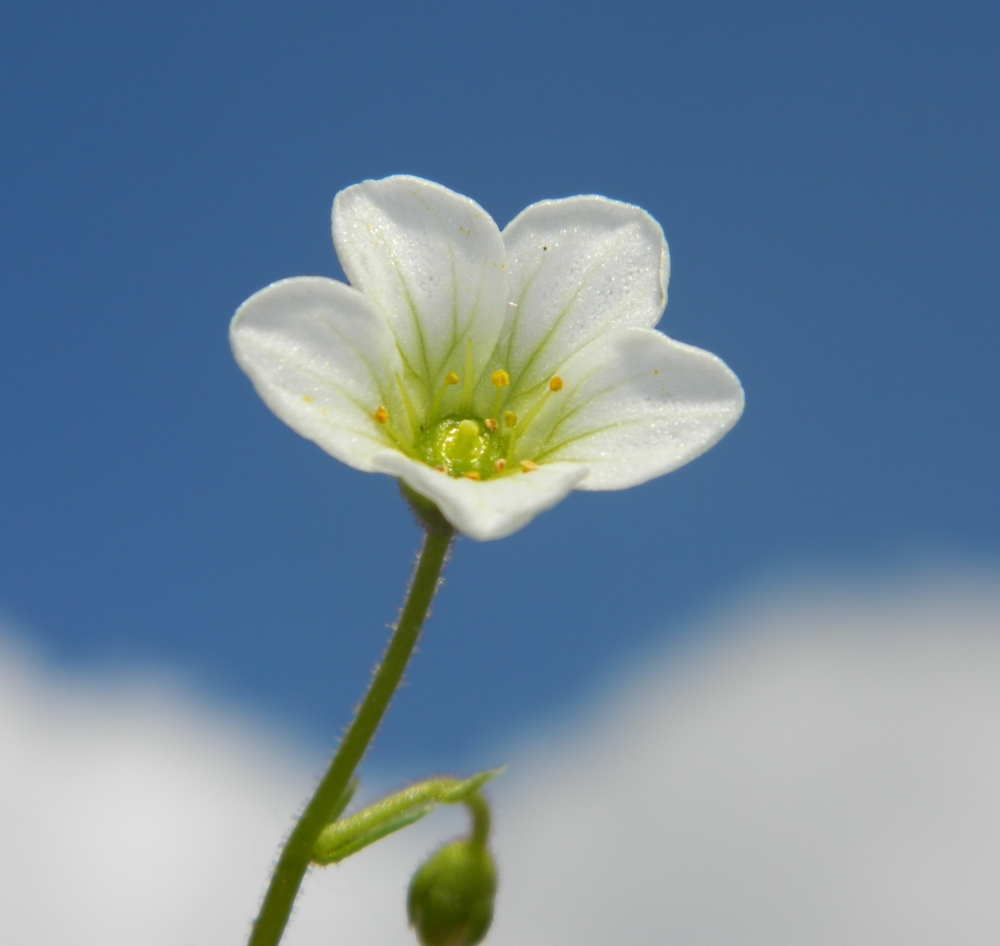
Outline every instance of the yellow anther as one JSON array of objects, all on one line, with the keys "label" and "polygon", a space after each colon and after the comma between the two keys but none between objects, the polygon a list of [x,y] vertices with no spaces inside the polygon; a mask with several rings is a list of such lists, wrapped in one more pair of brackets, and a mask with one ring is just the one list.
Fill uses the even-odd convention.
[{"label": "yellow anther", "polygon": [[312,403],[313,399],[312,397],[308,395],[304,395],[302,398],[303,402],[308,403]]},{"label": "yellow anther", "polygon": [[501,457],[494,461],[493,468],[493,472],[497,474],[504,472],[506,468],[506,460]]},{"label": "yellow anther", "polygon": [[469,471],[463,474],[464,478],[466,478],[475,481],[480,481],[480,473],[474,470],[473,471]]},{"label": "yellow anther", "polygon": [[498,416],[504,399],[504,389],[508,387],[510,383],[510,378],[508,373],[504,369],[499,369],[492,372],[491,376],[491,383],[496,389],[496,393],[491,410],[491,415]]},{"label": "yellow anther", "polygon": [[412,456],[412,441],[408,441],[401,436],[389,419],[389,413],[383,406],[379,406],[375,411],[373,415],[374,419],[378,424],[383,426],[387,435],[393,440],[398,448],[408,456]]},{"label": "yellow anther", "polygon": [[483,423],[487,430],[491,432],[496,432],[499,426],[498,422],[492,418],[486,418]]},{"label": "yellow anther", "polygon": [[561,378],[555,375],[549,382],[549,387],[550,391],[555,392],[562,390],[563,386],[563,382]]},{"label": "yellow anther", "polygon": [[516,413],[509,411],[504,411],[504,419],[505,425],[509,428],[515,427],[518,421]]},{"label": "yellow anther", "polygon": [[538,465],[533,461],[525,459],[519,462],[524,473],[528,473],[536,471],[539,469]]},{"label": "yellow anther", "polygon": [[445,375],[444,381],[446,385],[455,385],[460,383],[460,378],[458,374],[454,371],[450,371]]},{"label": "yellow anther", "polygon": [[447,468],[444,464],[436,466],[435,465],[434,469],[442,473],[447,473]]}]

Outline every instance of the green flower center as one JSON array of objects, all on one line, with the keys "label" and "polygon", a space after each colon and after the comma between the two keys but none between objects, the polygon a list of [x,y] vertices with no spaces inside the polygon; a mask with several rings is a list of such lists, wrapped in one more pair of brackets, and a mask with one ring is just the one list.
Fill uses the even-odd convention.
[{"label": "green flower center", "polygon": [[502,471],[503,463],[497,471],[497,463],[504,458],[506,445],[497,432],[491,432],[482,421],[452,415],[435,422],[426,430],[421,433],[414,444],[414,450],[418,459],[454,477],[463,477],[485,480]]},{"label": "green flower center", "polygon": [[[532,459],[519,455],[519,440],[552,395],[562,390],[564,381],[558,376],[551,377],[544,391],[521,419],[514,411],[504,409],[511,381],[507,370],[497,369],[490,374],[490,383],[496,392],[489,416],[482,418],[470,417],[474,396],[472,344],[470,339],[466,346],[465,385],[457,371],[448,371],[430,402],[422,421],[402,378],[397,374],[396,379],[405,410],[410,436],[398,428],[384,405],[379,405],[373,412],[373,418],[402,452],[452,477],[485,480],[519,471],[526,473],[536,471],[539,467]],[[458,405],[450,407],[451,413],[441,416],[449,390],[459,387]]]}]

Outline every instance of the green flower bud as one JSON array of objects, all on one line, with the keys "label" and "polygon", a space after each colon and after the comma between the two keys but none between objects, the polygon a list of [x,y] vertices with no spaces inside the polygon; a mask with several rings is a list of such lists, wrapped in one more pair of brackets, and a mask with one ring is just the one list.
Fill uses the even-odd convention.
[{"label": "green flower bud", "polygon": [[407,906],[410,925],[414,928],[422,946],[474,946],[485,938],[492,920],[494,899],[497,887],[496,871],[491,856],[483,843],[462,839],[441,847],[416,871],[410,883]]}]

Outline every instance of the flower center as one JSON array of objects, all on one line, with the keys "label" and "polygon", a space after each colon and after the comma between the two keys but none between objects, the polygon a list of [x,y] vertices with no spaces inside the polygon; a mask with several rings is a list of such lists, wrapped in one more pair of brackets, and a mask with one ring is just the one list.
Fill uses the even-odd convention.
[{"label": "flower center", "polygon": [[[490,374],[490,384],[496,390],[489,417],[471,417],[474,387],[471,339],[466,346],[465,382],[456,371],[448,371],[434,396],[422,424],[403,379],[397,374],[396,379],[405,410],[410,435],[406,436],[394,423],[385,407],[381,405],[373,412],[374,419],[401,451],[450,476],[482,480],[519,471],[527,473],[537,470],[538,466],[533,460],[519,455],[519,440],[552,395],[562,390],[564,381],[558,376],[551,377],[545,390],[521,419],[511,410],[502,410],[511,378],[506,370],[498,369]],[[449,390],[460,386],[457,409],[442,418],[440,414]]]},{"label": "flower center", "polygon": [[491,430],[480,420],[451,415],[436,422],[420,434],[413,446],[418,459],[454,477],[464,477],[477,480],[485,480],[497,473],[502,472],[505,466],[504,457],[506,445],[497,432]]}]

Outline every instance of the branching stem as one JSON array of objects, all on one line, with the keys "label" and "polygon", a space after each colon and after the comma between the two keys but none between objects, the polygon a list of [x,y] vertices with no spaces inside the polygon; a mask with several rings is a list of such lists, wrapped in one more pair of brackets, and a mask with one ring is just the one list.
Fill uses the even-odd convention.
[{"label": "branching stem", "polygon": [[347,790],[352,776],[377,729],[400,681],[417,640],[437,585],[454,532],[438,514],[437,520],[430,522],[411,586],[399,621],[381,663],[376,670],[368,690],[327,771],[286,842],[274,871],[249,940],[249,946],[278,946],[301,883],[312,859],[315,842]]}]

